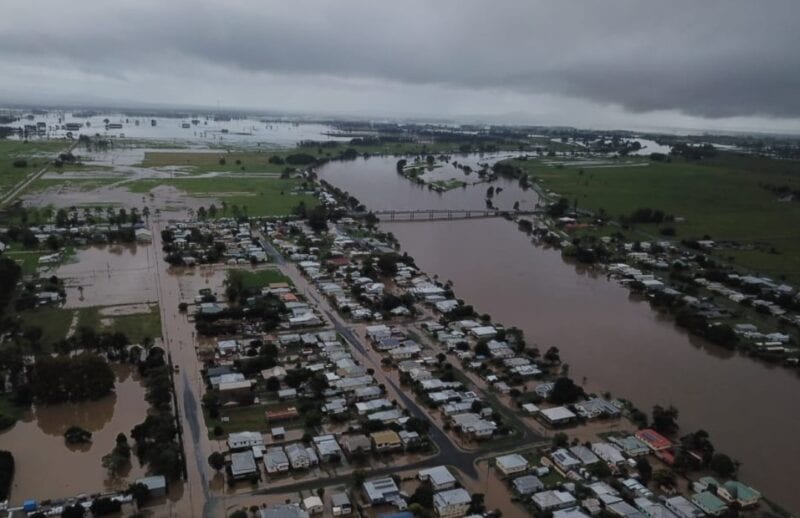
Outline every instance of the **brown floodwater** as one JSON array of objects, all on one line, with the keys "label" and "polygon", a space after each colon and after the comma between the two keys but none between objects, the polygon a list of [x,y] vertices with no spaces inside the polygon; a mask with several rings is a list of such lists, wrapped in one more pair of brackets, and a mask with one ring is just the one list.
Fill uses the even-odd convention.
[{"label": "brown floodwater", "polygon": [[[800,378],[792,371],[738,355],[693,336],[676,327],[671,319],[653,310],[600,272],[565,262],[559,252],[534,245],[513,223],[500,219],[420,223],[384,223],[423,270],[454,282],[456,294],[482,313],[489,313],[495,321],[523,329],[528,340],[537,343],[541,349],[558,346],[574,380],[586,380],[587,388],[629,399],[646,411],[656,404],[677,406],[683,432],[703,428],[709,432],[716,447],[742,462],[741,478],[791,510],[800,511],[800,494],[794,490],[800,475],[800,417]],[[320,177],[351,193],[370,209],[449,208],[482,208],[486,188],[485,184],[438,194],[411,183],[394,172],[396,159],[374,157],[367,160],[331,163],[320,169]],[[505,187],[494,203],[505,209],[521,198],[530,206],[537,200],[533,191],[522,192],[515,183],[501,179],[495,184]]]},{"label": "brown floodwater", "polygon": [[[64,498],[79,494],[126,488],[131,481],[144,475],[145,471],[133,454],[130,469],[118,477],[110,477],[106,469],[102,467],[102,457],[114,449],[117,433],[124,433],[133,445],[129,431],[145,418],[148,406],[144,399],[144,390],[137,371],[132,366],[118,365],[113,367],[117,375],[117,383],[112,394],[96,401],[32,407],[11,429],[0,434],[0,449],[12,451],[16,467],[10,498],[12,505],[18,505],[28,499]],[[62,434],[73,424],[92,432],[92,444],[76,446],[67,446]]]},{"label": "brown floodwater", "polygon": [[65,308],[73,308],[109,305],[154,302],[158,300],[154,275],[155,251],[153,245],[137,245],[108,245],[94,246],[77,250],[74,258],[66,264],[59,266],[54,273],[64,280],[67,297]]}]

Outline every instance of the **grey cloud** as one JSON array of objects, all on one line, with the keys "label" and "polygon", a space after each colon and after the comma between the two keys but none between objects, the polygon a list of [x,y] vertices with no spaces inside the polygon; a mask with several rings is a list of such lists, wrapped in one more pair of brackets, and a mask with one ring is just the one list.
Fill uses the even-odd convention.
[{"label": "grey cloud", "polygon": [[620,0],[593,2],[509,0],[491,3],[477,0],[384,2],[311,0],[286,2],[204,1],[172,0],[166,2],[81,0],[66,7],[60,0],[34,0],[5,7],[0,27],[0,62],[33,62],[45,67],[71,67],[120,81],[135,73],[192,74],[186,66],[230,69],[229,81],[239,81],[236,70],[252,73],[297,74],[323,82],[325,77],[372,79],[408,85],[436,85],[475,90],[502,89],[523,94],[551,94],[618,106],[632,112],[672,110],[707,118],[743,116],[800,117],[800,34],[795,25],[800,16],[800,3],[782,0],[769,2],[719,1],[636,2]]}]

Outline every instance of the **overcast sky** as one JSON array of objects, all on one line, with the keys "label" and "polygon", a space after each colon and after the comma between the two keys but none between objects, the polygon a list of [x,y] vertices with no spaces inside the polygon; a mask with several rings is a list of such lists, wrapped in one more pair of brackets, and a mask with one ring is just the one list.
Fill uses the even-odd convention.
[{"label": "overcast sky", "polygon": [[669,128],[780,131],[800,132],[800,0],[638,1],[430,0],[426,1],[266,0],[29,0],[3,3],[0,18],[0,102],[130,102],[237,107],[309,113],[467,119],[592,127]]}]

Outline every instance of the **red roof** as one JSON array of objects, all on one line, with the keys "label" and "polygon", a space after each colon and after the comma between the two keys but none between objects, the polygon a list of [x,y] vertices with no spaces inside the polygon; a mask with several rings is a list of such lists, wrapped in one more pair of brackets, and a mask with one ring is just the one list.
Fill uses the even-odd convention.
[{"label": "red roof", "polygon": [[672,444],[670,440],[665,437],[654,430],[650,429],[644,429],[638,431],[635,435],[636,437],[645,443],[654,451],[659,451],[671,448]]}]

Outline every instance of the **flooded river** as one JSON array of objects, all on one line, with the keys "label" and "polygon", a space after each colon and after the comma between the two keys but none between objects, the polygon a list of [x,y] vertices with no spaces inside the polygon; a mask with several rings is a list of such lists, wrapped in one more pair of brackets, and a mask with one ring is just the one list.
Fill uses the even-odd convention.
[{"label": "flooded river", "polygon": [[[383,223],[384,230],[393,232],[401,244],[423,270],[454,282],[457,295],[503,324],[521,327],[528,339],[543,348],[558,346],[573,378],[579,382],[586,376],[587,389],[607,391],[629,399],[646,411],[656,404],[673,404],[678,408],[683,432],[705,428],[718,448],[742,462],[741,477],[792,511],[800,511],[800,494],[793,490],[800,475],[800,419],[796,416],[800,403],[800,378],[790,371],[743,357],[685,333],[615,282],[590,269],[565,263],[559,252],[534,245],[514,224],[500,218],[443,222],[407,223]],[[395,158],[376,158],[328,164],[319,171],[321,178],[350,193],[371,209],[483,208],[487,185],[477,185],[440,194],[413,184],[396,173]],[[536,200],[534,191],[521,191],[516,183],[502,179],[494,184],[505,189],[493,199],[499,208],[510,208],[515,201],[525,200],[521,207],[531,207]],[[467,163],[467,159],[456,156],[457,161]]]},{"label": "flooded river", "polygon": [[[69,497],[79,494],[126,488],[130,481],[144,475],[145,470],[132,455],[131,469],[118,478],[111,478],[102,466],[102,457],[112,451],[118,433],[125,433],[131,445],[130,430],[145,418],[148,406],[144,399],[145,390],[140,381],[138,373],[132,366],[114,366],[117,376],[117,384],[113,393],[96,401],[35,407],[11,428],[0,434],[0,449],[12,451],[16,467],[10,498],[12,505],[21,504],[24,500]],[[92,442],[88,445],[67,446],[62,434],[72,425],[92,431]]]}]

